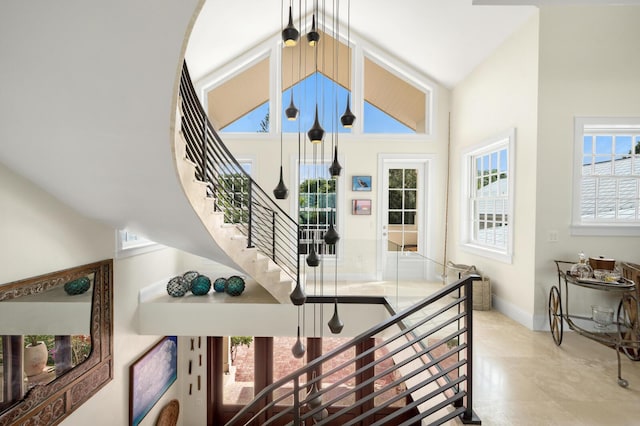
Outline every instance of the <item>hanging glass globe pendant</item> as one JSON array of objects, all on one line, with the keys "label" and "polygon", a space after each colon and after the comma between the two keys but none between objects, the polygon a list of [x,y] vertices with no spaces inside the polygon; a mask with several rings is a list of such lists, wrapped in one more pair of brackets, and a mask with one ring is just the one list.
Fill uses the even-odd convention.
[{"label": "hanging glass globe pendant", "polygon": [[340,237],[337,231],[336,231],[332,221],[329,225],[329,229],[325,232],[324,239],[325,243],[329,245],[335,245],[340,238]]},{"label": "hanging glass globe pendant", "polygon": [[276,199],[286,199],[288,195],[288,189],[284,183],[283,178],[283,168],[284,167],[280,166],[280,177],[279,182],[273,192]]},{"label": "hanging glass globe pendant", "polygon": [[294,357],[299,359],[303,357],[306,351],[305,345],[302,343],[300,335],[300,328],[298,325],[297,330],[297,339],[295,343],[292,348],[292,353]]},{"label": "hanging glass globe pendant", "polygon": [[343,322],[340,319],[338,314],[337,299],[336,299],[334,303],[334,313],[332,317],[328,323],[328,326],[330,330],[333,334],[339,334],[342,330],[344,326]]},{"label": "hanging glass globe pendant", "polygon": [[314,122],[311,128],[308,132],[308,136],[311,143],[321,143],[324,137],[325,132],[319,122],[318,115],[318,107],[316,103],[315,113],[315,117]]},{"label": "hanging glass globe pendant", "polygon": [[295,105],[294,103],[293,96],[293,89],[291,92],[290,105],[286,108],[285,112],[286,116],[289,121],[294,121],[298,118],[299,111]]},{"label": "hanging glass globe pendant", "polygon": [[306,258],[306,262],[309,267],[315,267],[319,266],[320,262],[320,259],[317,254],[315,250],[315,244],[312,242],[310,246],[310,251],[307,257]]},{"label": "hanging glass globe pendant", "polygon": [[291,47],[296,45],[299,38],[299,32],[293,24],[292,11],[291,5],[289,8],[289,19],[287,27],[282,31],[282,35],[283,41],[286,47]]},{"label": "hanging glass globe pendant", "polygon": [[299,281],[299,279],[294,289],[291,293],[289,297],[293,304],[297,306],[303,305],[306,301],[306,296],[303,290]]},{"label": "hanging glass globe pendant", "polygon": [[316,27],[316,23],[315,14],[313,14],[312,19],[312,24],[311,31],[307,34],[307,38],[309,46],[313,47],[317,44],[320,39],[320,35],[317,31]]},{"label": "hanging glass globe pendant", "polygon": [[339,177],[341,172],[342,168],[338,160],[338,150],[337,146],[335,146],[334,151],[334,156],[333,161],[330,167],[329,166],[329,171],[333,179]]},{"label": "hanging glass globe pendant", "polygon": [[351,128],[356,119],[355,115],[351,112],[350,107],[350,96],[348,93],[347,98],[347,103],[345,111],[341,118],[341,122],[344,128]]}]

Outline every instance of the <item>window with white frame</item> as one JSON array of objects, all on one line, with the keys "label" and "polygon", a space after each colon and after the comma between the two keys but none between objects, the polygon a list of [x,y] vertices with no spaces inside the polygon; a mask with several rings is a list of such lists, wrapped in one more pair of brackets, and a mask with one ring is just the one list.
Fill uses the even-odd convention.
[{"label": "window with white frame", "polygon": [[218,203],[223,204],[224,218],[225,223],[246,223],[249,217],[248,205],[249,201],[250,176],[252,172],[253,164],[251,160],[242,160],[238,159],[238,163],[245,173],[237,169],[236,165],[229,165],[221,169],[218,184],[214,190]]},{"label": "window with white frame", "polygon": [[464,166],[467,178],[466,191],[464,200],[466,220],[462,220],[464,227],[462,231],[463,245],[467,250],[498,259],[510,263],[512,255],[513,227],[513,166],[515,135],[515,128],[510,130],[467,150],[464,155]]},{"label": "window with white frame", "polygon": [[336,219],[336,180],[331,177],[328,169],[330,164],[322,162],[318,164],[302,164],[300,168],[298,193],[299,207],[300,241],[299,254],[308,254],[313,243],[317,254],[335,255],[335,245],[328,245],[324,243],[324,235],[332,222],[337,228]]},{"label": "window with white frame", "polygon": [[[433,108],[435,89],[433,82],[403,66],[370,43],[353,38],[350,45],[367,44],[367,50],[350,47],[320,30],[322,42],[325,46],[319,54],[321,60],[313,64],[317,51],[306,43],[299,43],[294,47],[283,48],[280,34],[255,47],[199,82],[203,104],[207,106],[207,113],[215,128],[227,134],[233,133],[272,134],[281,129],[285,132],[296,132],[300,129],[308,129],[313,123],[315,106],[319,104],[319,120],[324,130],[329,131],[335,126],[339,132],[356,134],[433,135]],[[338,110],[340,114],[345,110],[348,93],[350,107],[358,117],[352,130],[336,125],[331,119]],[[291,122],[286,119],[285,112],[292,99],[299,110],[298,120]],[[337,69],[339,64],[348,64],[352,60],[352,65]],[[334,58],[332,52],[338,52]]]},{"label": "window with white frame", "polygon": [[122,258],[150,252],[164,248],[163,246],[140,236],[126,229],[116,230],[116,258]]},{"label": "window with white frame", "polygon": [[587,118],[581,117],[575,119],[574,185],[572,233],[576,234],[591,235],[640,235],[640,118]]}]

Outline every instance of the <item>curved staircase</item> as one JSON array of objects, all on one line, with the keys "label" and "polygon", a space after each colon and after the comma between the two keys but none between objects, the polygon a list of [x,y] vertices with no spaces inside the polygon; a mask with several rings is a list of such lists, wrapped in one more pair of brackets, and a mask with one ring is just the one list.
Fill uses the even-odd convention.
[{"label": "curved staircase", "polygon": [[209,121],[195,93],[187,68],[184,63],[181,79],[179,99],[176,113],[175,140],[174,151],[178,176],[185,193],[193,208],[215,242],[239,268],[261,285],[280,303],[291,303],[289,295],[299,281],[298,246],[298,224],[278,207],[275,203],[242,168],[224,145]]}]

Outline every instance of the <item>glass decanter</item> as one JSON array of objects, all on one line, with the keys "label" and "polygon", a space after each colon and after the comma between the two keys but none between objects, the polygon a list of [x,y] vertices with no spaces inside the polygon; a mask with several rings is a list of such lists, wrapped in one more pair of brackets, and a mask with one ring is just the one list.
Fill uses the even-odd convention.
[{"label": "glass decanter", "polygon": [[593,270],[589,264],[588,265],[587,259],[584,253],[580,251],[579,256],[579,262],[571,266],[570,274],[573,276],[581,279],[590,278],[593,276]]}]

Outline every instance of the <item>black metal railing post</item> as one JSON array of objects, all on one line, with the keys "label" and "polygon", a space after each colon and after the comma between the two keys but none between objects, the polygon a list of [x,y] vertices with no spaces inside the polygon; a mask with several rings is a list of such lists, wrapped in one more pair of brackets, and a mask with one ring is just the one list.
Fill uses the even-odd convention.
[{"label": "black metal railing post", "polygon": [[248,185],[247,191],[248,201],[247,199],[248,219],[248,224],[247,247],[250,248],[254,247],[253,244],[253,209],[252,194],[253,190],[252,185]]},{"label": "black metal railing post", "polygon": [[276,235],[275,231],[276,227],[276,218],[277,212],[273,211],[272,212],[272,259],[275,263],[276,261]]},{"label": "black metal railing post", "polygon": [[207,182],[207,172],[206,174],[207,166],[207,119],[206,114],[203,110],[202,117],[202,140],[201,147],[202,151],[201,160],[201,178],[203,182]]},{"label": "black metal railing post", "polygon": [[467,340],[466,357],[466,404],[465,411],[461,419],[464,424],[481,424],[480,420],[475,414],[473,410],[473,285],[475,281],[481,280],[481,276],[473,274],[469,276],[465,284],[465,324]]},{"label": "black metal railing post", "polygon": [[299,376],[293,380],[293,386],[294,390],[293,395],[294,400],[293,409],[293,425],[300,425],[300,402],[299,397],[300,389],[299,380]]},{"label": "black metal railing post", "polygon": [[300,226],[298,222],[296,225],[296,249],[295,253],[296,253],[295,257],[296,261],[296,269],[297,273],[296,280],[296,285],[301,285],[300,280],[300,272],[299,274],[300,268]]}]

